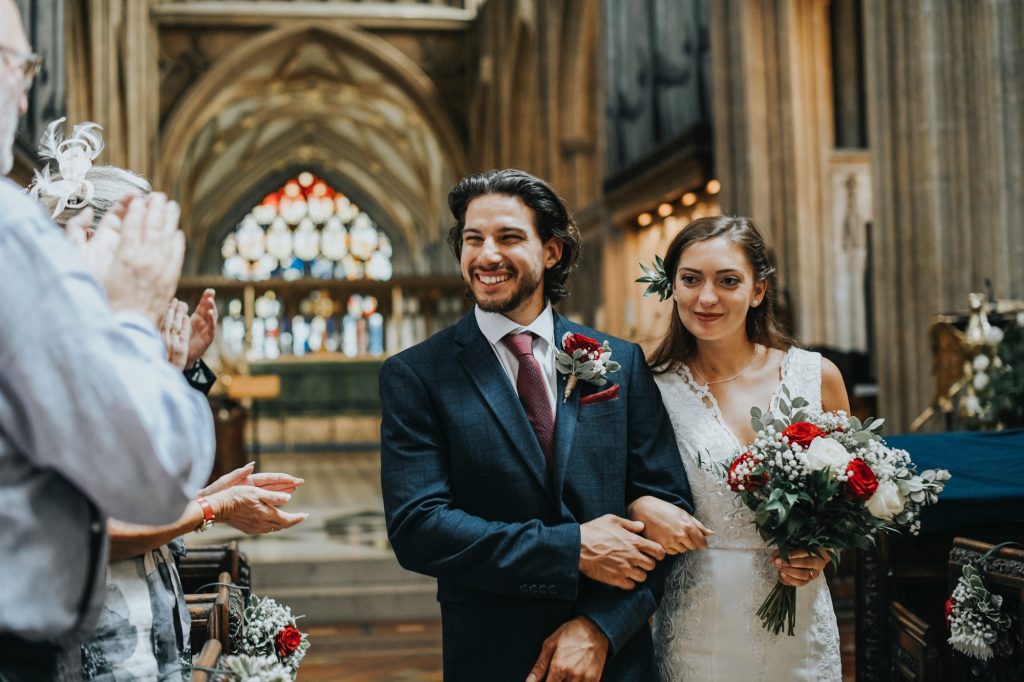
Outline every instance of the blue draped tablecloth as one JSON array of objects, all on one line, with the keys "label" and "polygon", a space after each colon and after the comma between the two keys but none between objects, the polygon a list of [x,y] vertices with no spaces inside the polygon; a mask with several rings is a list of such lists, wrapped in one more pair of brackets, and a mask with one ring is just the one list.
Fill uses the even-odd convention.
[{"label": "blue draped tablecloth", "polygon": [[1024,428],[997,432],[959,432],[886,436],[885,440],[890,446],[907,450],[919,470],[939,468],[947,469],[952,476],[936,505],[923,508],[921,519],[923,532],[937,532],[962,526],[998,522],[1024,521]]}]

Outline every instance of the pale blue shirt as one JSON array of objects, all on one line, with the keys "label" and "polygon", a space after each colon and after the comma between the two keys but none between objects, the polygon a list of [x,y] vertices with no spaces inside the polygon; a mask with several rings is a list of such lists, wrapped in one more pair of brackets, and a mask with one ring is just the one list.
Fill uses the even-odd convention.
[{"label": "pale blue shirt", "polygon": [[556,414],[557,376],[554,355],[554,339],[553,312],[549,302],[543,311],[535,320],[525,327],[498,313],[485,312],[476,306],[474,312],[478,325],[494,351],[514,388],[516,384],[519,362],[515,354],[500,340],[509,333],[533,332],[534,336],[532,350],[544,374],[549,389],[548,393],[552,414]]},{"label": "pale blue shirt", "polygon": [[166,351],[152,321],[138,314],[111,314],[101,287],[85,270],[80,258],[58,228],[16,184],[0,177],[0,493],[0,635],[11,633],[27,639],[72,642],[86,635],[94,622],[104,575],[106,516],[141,524],[167,524],[175,521],[210,473],[214,448],[213,420],[208,403],[166,359]]}]

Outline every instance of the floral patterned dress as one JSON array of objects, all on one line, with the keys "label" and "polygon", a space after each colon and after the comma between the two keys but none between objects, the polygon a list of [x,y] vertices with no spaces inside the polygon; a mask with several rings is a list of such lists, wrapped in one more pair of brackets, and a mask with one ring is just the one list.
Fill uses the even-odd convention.
[{"label": "floral patterned dress", "polygon": [[109,682],[162,680],[175,682],[191,678],[188,672],[191,662],[189,643],[190,620],[173,554],[184,554],[184,543],[179,539],[134,558],[111,562],[108,567],[106,600],[92,638],[81,648],[83,680]]},{"label": "floral patterned dress", "polygon": [[[713,395],[706,386],[699,386],[685,367],[678,371],[655,375],[673,426],[694,497],[696,517],[717,534],[709,538],[710,549],[686,553],[671,575],[654,622],[655,649],[663,682],[710,682],[841,681],[838,628],[828,588],[822,575],[797,591],[797,619],[795,636],[774,635],[763,628],[755,612],[776,583],[778,573],[771,563],[772,551],[757,534],[752,514],[718,476],[702,468],[698,463],[730,461],[741,452],[740,445],[725,423]],[[785,383],[792,396],[804,396],[814,409],[821,409],[821,355],[794,348],[783,359],[780,388]],[[780,389],[776,388],[771,407],[776,408]]]}]

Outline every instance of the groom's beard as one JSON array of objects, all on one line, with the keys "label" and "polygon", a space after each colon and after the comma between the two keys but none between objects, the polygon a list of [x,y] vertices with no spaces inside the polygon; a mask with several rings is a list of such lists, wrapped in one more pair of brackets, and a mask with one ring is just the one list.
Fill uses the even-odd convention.
[{"label": "groom's beard", "polygon": [[486,312],[505,314],[518,308],[521,304],[532,296],[543,283],[544,272],[542,269],[539,273],[527,272],[521,272],[518,286],[504,299],[482,301],[478,300],[473,291],[471,285],[467,284],[467,297]]}]

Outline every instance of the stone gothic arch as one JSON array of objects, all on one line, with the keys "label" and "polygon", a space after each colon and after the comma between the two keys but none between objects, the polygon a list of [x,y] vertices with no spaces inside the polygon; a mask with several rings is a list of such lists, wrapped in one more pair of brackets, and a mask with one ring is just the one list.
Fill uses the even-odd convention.
[{"label": "stone gothic arch", "polygon": [[299,22],[261,34],[220,58],[193,87],[167,119],[154,183],[180,199],[191,245],[185,271],[195,274],[204,266],[206,252],[216,248],[241,204],[251,199],[253,188],[291,168],[308,166],[334,178],[341,187],[373,204],[383,226],[410,255],[407,273],[424,273],[453,267],[442,249],[447,223],[445,194],[467,168],[463,144],[439,102],[440,96],[431,80],[419,67],[384,40],[343,23]]}]

